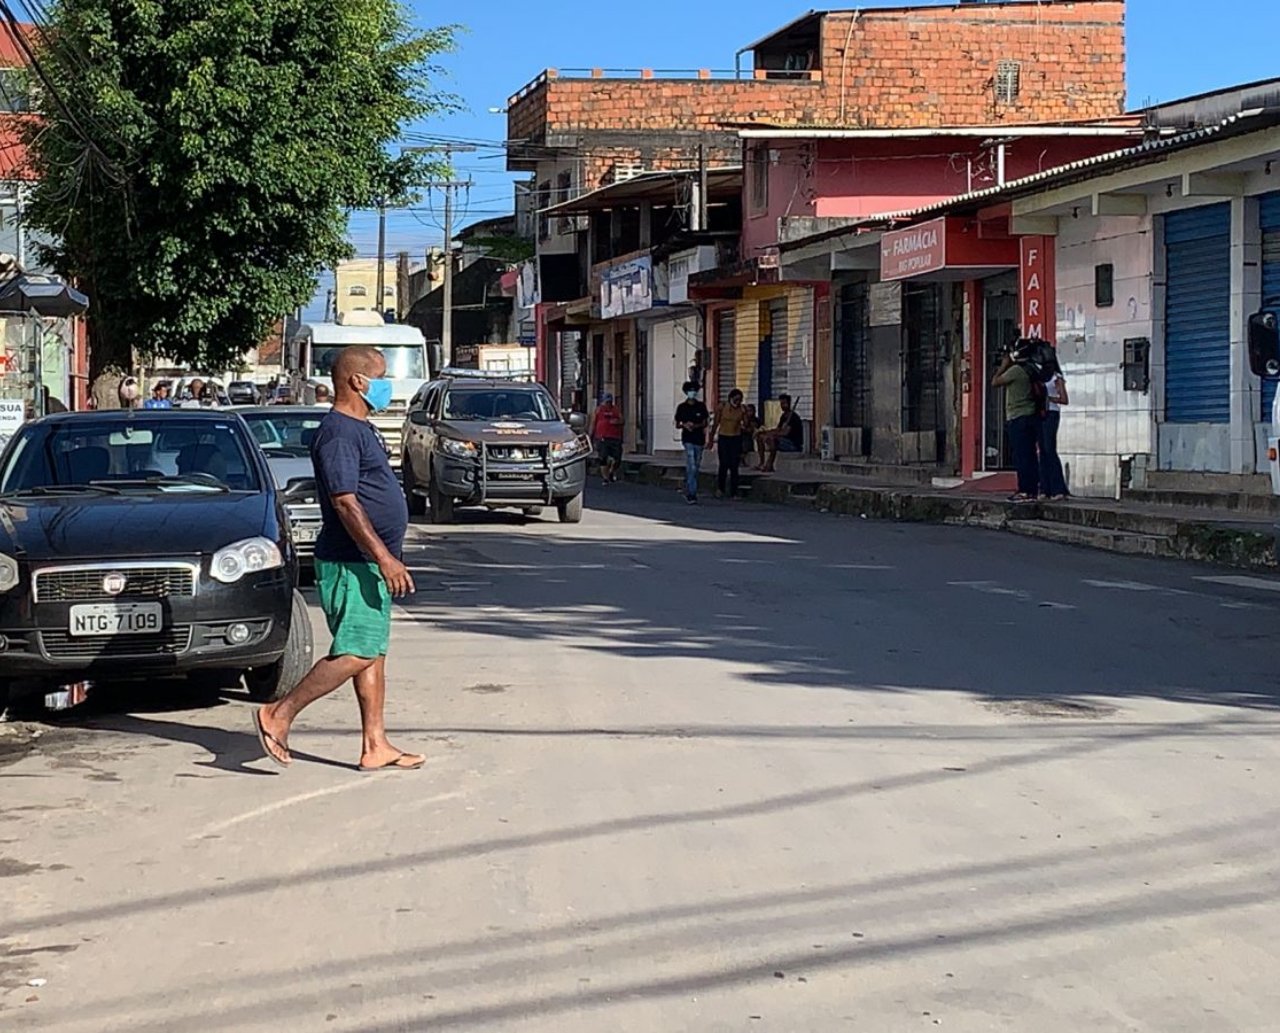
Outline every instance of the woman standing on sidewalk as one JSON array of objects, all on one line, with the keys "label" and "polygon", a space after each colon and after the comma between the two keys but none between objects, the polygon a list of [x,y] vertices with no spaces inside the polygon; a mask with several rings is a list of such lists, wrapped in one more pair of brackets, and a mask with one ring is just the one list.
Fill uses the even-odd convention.
[{"label": "woman standing on sidewalk", "polygon": [[717,447],[718,466],[716,498],[723,498],[727,491],[730,498],[737,498],[739,486],[739,469],[743,456],[743,431],[747,418],[747,412],[743,405],[744,397],[742,390],[734,389],[728,394],[728,400],[718,407],[711,431],[711,440]]},{"label": "woman standing on sidewalk", "polygon": [[1040,487],[1045,497],[1053,501],[1061,501],[1070,496],[1057,446],[1062,407],[1069,405],[1069,396],[1065,377],[1055,358],[1053,375],[1046,384],[1047,396],[1047,410],[1041,424],[1039,450]]}]

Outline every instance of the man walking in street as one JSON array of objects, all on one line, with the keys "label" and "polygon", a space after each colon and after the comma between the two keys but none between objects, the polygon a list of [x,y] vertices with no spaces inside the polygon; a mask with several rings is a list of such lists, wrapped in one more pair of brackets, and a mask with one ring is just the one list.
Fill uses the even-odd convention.
[{"label": "man walking in street", "polygon": [[602,483],[606,485],[616,481],[623,457],[624,422],[620,409],[616,406],[613,394],[605,394],[601,405],[597,408],[594,416],[591,435],[597,446]]},{"label": "man walking in street", "polygon": [[691,505],[697,504],[698,476],[707,436],[709,412],[704,403],[698,399],[699,385],[691,380],[682,385],[686,400],[678,406],[675,415],[675,424],[680,429],[686,463],[685,493],[687,502]]},{"label": "man walking in street", "polygon": [[287,737],[294,721],[303,709],[352,679],[360,709],[363,737],[359,767],[361,771],[420,769],[426,757],[397,750],[388,740],[384,726],[385,666],[391,627],[392,598],[414,593],[414,581],[400,558],[409,517],[405,498],[377,432],[368,421],[369,413],[384,410],[391,401],[392,382],[385,379],[386,363],[380,351],[363,345],[343,348],[332,374],[337,399],[315,433],[311,451],[324,523],[314,551],[317,593],[334,641],[329,653],[281,700],[255,711],[256,729],[265,754],[282,767],[291,763]]}]

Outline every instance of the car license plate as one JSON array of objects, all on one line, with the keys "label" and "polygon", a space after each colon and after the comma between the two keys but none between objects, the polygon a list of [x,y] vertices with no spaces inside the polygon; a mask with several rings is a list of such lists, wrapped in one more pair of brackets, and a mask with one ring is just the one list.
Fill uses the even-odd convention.
[{"label": "car license plate", "polygon": [[131,634],[155,634],[163,630],[162,606],[158,603],[104,603],[75,605],[70,608],[69,634],[73,637],[122,635]]},{"label": "car license plate", "polygon": [[317,540],[320,530],[320,525],[295,525],[292,529],[294,540],[296,544],[304,544],[313,543]]},{"label": "car license plate", "polygon": [[492,479],[501,481],[530,482],[536,480],[536,475],[527,473],[519,473],[499,472],[492,475]]}]

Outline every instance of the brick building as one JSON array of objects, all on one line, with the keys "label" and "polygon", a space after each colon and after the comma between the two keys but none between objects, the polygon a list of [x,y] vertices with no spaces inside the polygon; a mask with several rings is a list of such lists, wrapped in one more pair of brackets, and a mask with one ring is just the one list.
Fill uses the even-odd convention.
[{"label": "brick building", "polygon": [[[742,246],[723,269],[698,271],[690,280],[690,298],[704,306],[702,325],[711,327],[694,350],[708,381],[729,377],[762,402],[771,403],[783,388],[802,397],[805,418],[818,417],[820,355],[830,355],[831,310],[827,282],[788,283],[778,277],[776,251],[786,219],[845,219],[868,209],[892,210],[960,194],[973,186],[973,165],[996,179],[1001,158],[1017,162],[1021,171],[1051,159],[1083,157],[1109,148],[1082,129],[1074,142],[1054,141],[1062,155],[1035,146],[1036,126],[1115,120],[1125,109],[1125,6],[1122,0],[1005,2],[811,12],[738,52],[733,73],[549,69],[510,98],[508,107],[509,169],[527,172],[540,211],[645,172],[746,166],[741,206],[745,223]],[[543,218],[538,221],[536,334],[543,365],[584,388],[600,378],[589,375],[588,339],[602,334],[610,344],[604,361],[628,370],[633,405],[653,376],[638,361],[648,355],[635,330],[604,327],[592,291],[592,227],[585,217]],[[938,134],[963,127],[981,127],[961,144]],[[1015,149],[999,141],[1015,126],[1024,142]],[[652,246],[642,227],[634,236],[639,248]]]}]

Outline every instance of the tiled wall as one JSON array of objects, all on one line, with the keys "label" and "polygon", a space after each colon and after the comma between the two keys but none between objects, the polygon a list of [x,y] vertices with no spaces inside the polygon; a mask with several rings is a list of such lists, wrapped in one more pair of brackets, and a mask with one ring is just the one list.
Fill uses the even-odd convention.
[{"label": "tiled wall", "polygon": [[[1071,404],[1063,414],[1058,448],[1069,468],[1072,492],[1079,495],[1114,497],[1119,493],[1120,457],[1156,452],[1153,394],[1123,390],[1124,340],[1141,336],[1153,341],[1153,235],[1150,217],[1064,219],[1057,243],[1057,317],[1059,357],[1067,377]],[[1114,265],[1114,305],[1100,308],[1095,301],[1096,267],[1104,262]]]}]

